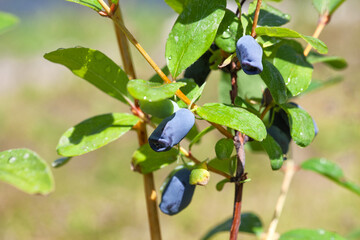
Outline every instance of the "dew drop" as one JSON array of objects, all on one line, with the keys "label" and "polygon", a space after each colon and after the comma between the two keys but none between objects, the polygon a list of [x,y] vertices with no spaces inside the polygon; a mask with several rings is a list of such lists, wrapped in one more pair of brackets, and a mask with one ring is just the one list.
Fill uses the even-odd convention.
[{"label": "dew drop", "polygon": [[10,163],[14,163],[16,161],[16,157],[10,157],[8,161]]},{"label": "dew drop", "polygon": [[169,55],[168,60],[171,60],[173,58],[170,56]]},{"label": "dew drop", "polygon": [[231,33],[228,31],[224,31],[226,32],[223,32],[221,37],[224,39],[227,39],[231,37]]},{"label": "dew drop", "polygon": [[24,159],[26,159],[30,156],[29,153],[27,153],[24,155]]}]

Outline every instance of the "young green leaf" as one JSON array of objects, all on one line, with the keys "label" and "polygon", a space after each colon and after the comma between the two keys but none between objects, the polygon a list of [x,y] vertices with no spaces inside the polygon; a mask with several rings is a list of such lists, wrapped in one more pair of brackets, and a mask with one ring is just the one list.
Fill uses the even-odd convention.
[{"label": "young green leaf", "polygon": [[216,45],[223,50],[227,52],[231,53],[235,52],[236,48],[236,44],[237,40],[241,37],[241,33],[243,32],[241,23],[238,17],[231,11],[227,9],[224,17],[219,27],[215,40]]},{"label": "young green leaf", "polygon": [[69,157],[81,155],[97,149],[117,139],[130,130],[139,120],[136,116],[123,113],[110,113],[93,117],[86,120],[67,130],[60,139],[57,148],[58,155]]},{"label": "young green leaf", "polygon": [[285,28],[279,27],[257,27],[256,30],[256,34],[259,36],[264,35],[272,37],[285,38],[302,38],[321,54],[326,54],[328,51],[328,49],[324,42],[316,38],[308,36],[303,35],[293,30]]},{"label": "young green leaf", "polygon": [[128,82],[127,87],[128,92],[136,99],[152,102],[160,101],[171,97],[174,96],[175,92],[181,87],[186,85],[186,83],[180,82],[175,82],[167,84],[160,84],[139,79],[135,79]]},{"label": "young green leaf", "polygon": [[[258,21],[258,25],[261,26],[280,26],[285,24],[289,22],[291,17],[289,16],[291,15],[286,14],[275,8],[269,5],[265,2],[262,2],[259,15]],[[257,0],[256,0],[249,4],[248,16],[249,14],[253,20],[257,3]]]},{"label": "young green leaf", "polygon": [[234,147],[234,143],[232,139],[222,138],[224,139],[221,139],[216,143],[215,148],[216,155],[218,159],[223,160],[231,157]]},{"label": "young green leaf", "polygon": [[281,104],[285,103],[287,101],[287,97],[286,86],[283,78],[281,74],[275,66],[271,63],[266,60],[263,60],[263,70],[260,74],[261,77],[267,86],[273,98],[276,103]]},{"label": "young green leaf", "polygon": [[165,3],[169,5],[174,11],[180,14],[186,6],[190,0],[165,0]]},{"label": "young green leaf", "polygon": [[87,48],[77,47],[78,48],[59,49],[55,51],[45,54],[44,58],[52,62],[61,64],[71,70],[75,75],[80,77],[92,84],[102,91],[111,96],[125,103],[126,103],[124,96],[130,97],[126,89],[126,86],[129,80],[125,72],[108,57],[99,51]]},{"label": "young green leaf", "polygon": [[[244,232],[257,235],[258,236],[260,236],[263,231],[262,223],[259,217],[253,213],[247,212],[241,214],[241,224],[239,228],[239,232]],[[207,240],[211,239],[211,237],[220,232],[229,232],[232,224],[232,218],[229,218],[211,229],[211,230],[206,233],[202,240]]]},{"label": "young green leaf", "polygon": [[166,45],[166,56],[167,64],[172,75],[175,78],[184,70],[188,67],[204,54],[210,47],[215,37],[221,21],[225,13],[226,0],[214,0],[210,1],[196,0],[192,0],[185,8],[176,21],[169,35]]},{"label": "young green leaf", "polygon": [[28,149],[13,149],[1,152],[0,153],[0,180],[4,181],[27,193],[32,194],[48,194],[54,190],[54,182],[52,173],[49,167],[45,161],[34,152]]},{"label": "young green leaf", "polygon": [[1,34],[7,31],[17,24],[19,21],[19,19],[15,16],[9,13],[3,12],[0,11],[0,34]]},{"label": "young green leaf", "polygon": [[220,103],[209,103],[197,108],[197,112],[199,116],[208,121],[223,125],[239,131],[258,141],[262,141],[267,135],[265,126],[261,120],[255,115],[251,113],[244,109],[225,105]]},{"label": "young green leaf", "polygon": [[220,181],[216,184],[216,190],[218,191],[222,191],[223,188],[225,184],[230,182],[230,179],[226,179],[228,178],[224,179]]},{"label": "young green leaf", "polygon": [[322,229],[315,230],[311,229],[295,229],[297,230],[292,230],[285,233],[280,236],[279,240],[288,240],[301,239],[305,239],[312,240],[310,239],[323,240],[330,240],[328,239],[337,240],[344,240],[346,239],[337,234],[332,232],[326,231]]},{"label": "young green leaf", "polygon": [[316,9],[319,13],[321,15],[325,14],[329,14],[331,16],[334,12],[341,4],[345,2],[345,0],[313,0],[313,4]]},{"label": "young green leaf", "polygon": [[76,3],[90,8],[98,12],[102,10],[102,6],[100,4],[97,0],[65,0],[67,1]]},{"label": "young green leaf", "polygon": [[282,150],[280,146],[269,133],[266,138],[261,142],[260,143],[267,153],[270,159],[272,170],[276,170],[280,169],[283,163],[283,154]]},{"label": "young green leaf", "polygon": [[340,57],[334,56],[330,56],[322,55],[312,51],[307,57],[307,61],[312,64],[317,63],[323,63],[336,70],[341,70],[347,67],[348,65],[345,59]]},{"label": "young green leaf", "polygon": [[313,68],[306,60],[302,53],[299,53],[289,46],[285,44],[280,47],[277,51],[274,61],[274,66],[278,69],[282,76],[285,81],[286,86],[293,97],[298,95],[307,89],[311,81],[312,77]]},{"label": "young green leaf", "polygon": [[179,153],[177,149],[173,148],[168,151],[162,152],[156,152],[150,148],[149,144],[145,144],[135,151],[132,158],[132,165],[135,170],[145,174],[152,172],[167,166],[168,165],[176,161],[178,157],[178,153]]},{"label": "young green leaf", "polygon": [[343,187],[359,195],[360,195],[360,186],[357,185],[345,179],[344,173],[343,172],[341,168],[336,164],[325,159],[321,158],[312,158],[302,163],[301,166],[302,169],[307,170],[313,171],[322,175],[333,181]]},{"label": "young green leaf", "polygon": [[285,110],[289,118],[290,128],[290,133],[292,138],[298,146],[304,147],[308,146],[312,141],[315,136],[315,133],[313,121],[311,117],[305,110],[294,105],[290,103],[288,103],[280,106]]}]

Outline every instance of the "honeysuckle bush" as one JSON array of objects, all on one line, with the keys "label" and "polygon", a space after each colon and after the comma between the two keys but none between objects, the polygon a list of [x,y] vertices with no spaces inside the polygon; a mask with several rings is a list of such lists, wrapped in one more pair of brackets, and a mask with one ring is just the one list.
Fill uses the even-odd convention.
[{"label": "honeysuckle bush", "polygon": [[[65,66],[77,76],[85,80],[114,99],[127,105],[130,110],[125,113],[116,112],[92,116],[70,128],[61,136],[56,150],[61,157],[53,163],[54,168],[63,166],[73,158],[95,150],[116,140],[131,131],[136,131],[139,136],[139,146],[130,161],[133,171],[146,175],[151,174],[162,168],[168,169],[169,175],[162,186],[156,190],[166,192],[166,197],[179,205],[172,210],[171,216],[184,209],[190,202],[192,196],[186,195],[185,205],[178,196],[173,196],[166,191],[179,172],[186,168],[190,172],[188,182],[182,186],[201,187],[211,181],[211,175],[218,174],[225,178],[215,185],[220,192],[226,183],[241,186],[250,180],[252,174],[245,171],[245,154],[248,150],[265,152],[269,161],[268,167],[275,171],[284,170],[286,175],[288,171],[309,170],[321,175],[360,196],[360,187],[345,178],[343,171],[334,163],[324,158],[311,158],[294,167],[289,150],[291,140],[300,147],[310,146],[318,131],[315,121],[306,110],[296,104],[297,99],[310,92],[338,82],[338,77],[327,80],[313,80],[312,75],[317,64],[323,64],[335,70],[343,70],[347,64],[343,58],[328,54],[327,45],[315,36],[308,36],[282,26],[290,21],[290,16],[271,5],[282,3],[261,2],[261,8],[257,9],[258,1],[251,2],[247,11],[242,8],[243,1],[234,0],[238,7],[236,12],[225,7],[233,0],[164,0],[179,15],[170,32],[165,47],[166,65],[150,79],[132,79],[131,73],[98,50],[83,47],[61,48],[43,55],[47,60]],[[30,193],[41,193],[39,185],[45,194],[54,188],[50,170],[37,155],[27,150],[0,152],[1,179]],[[159,152],[154,151],[147,142],[146,125],[150,135],[166,119],[182,108],[187,108],[196,116],[195,124],[180,143]],[[254,71],[254,76],[244,73],[238,42],[244,35],[260,46],[256,51],[261,69]],[[108,10],[103,1],[91,0],[70,0],[88,7],[117,23],[120,30],[136,45],[136,41],[119,20],[115,12],[120,8],[117,0],[110,0]],[[255,213],[241,213],[241,226],[234,230],[254,234],[260,238],[272,237],[270,230],[265,230],[260,216]],[[280,239],[345,239],[336,233],[320,229],[297,229],[280,234]],[[206,78],[214,71],[222,72],[218,85],[218,100],[200,105],[195,104],[206,90]],[[313,0],[313,5],[319,13],[320,22],[326,25],[334,12],[345,0]],[[210,132],[218,130],[224,135],[214,146],[204,146],[209,154],[206,159],[199,159],[190,152],[195,148],[204,148],[200,140]],[[203,239],[209,239],[218,232],[229,231],[235,226],[236,214],[229,213],[229,219],[220,223],[205,233]],[[39,159],[36,166],[33,162],[28,170],[24,172],[24,165],[28,159]],[[28,188],[18,181],[19,176],[30,180]],[[198,122],[209,122],[209,127],[199,129]],[[183,133],[181,121],[176,121],[176,127]],[[312,51],[303,50],[305,45],[311,46]],[[146,55],[143,50],[137,47],[142,55]],[[175,186],[181,185],[182,178]],[[253,24],[258,14],[257,24]]]}]

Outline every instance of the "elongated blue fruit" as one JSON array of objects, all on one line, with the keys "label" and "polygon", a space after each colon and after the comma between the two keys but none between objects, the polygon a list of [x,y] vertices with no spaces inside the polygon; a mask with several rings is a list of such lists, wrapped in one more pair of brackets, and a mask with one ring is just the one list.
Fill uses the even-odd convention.
[{"label": "elongated blue fruit", "polygon": [[262,61],[262,57],[263,51],[261,47],[256,41],[254,38],[249,35],[245,35],[238,40],[236,47],[236,52],[242,68],[245,73],[249,75],[252,75],[261,73],[263,69]]},{"label": "elongated blue fruit", "polygon": [[281,109],[280,111],[276,112],[272,109],[271,108],[270,114],[270,118],[273,118],[273,122],[271,126],[267,129],[268,132],[280,146],[282,150],[283,154],[285,154],[288,152],[290,143],[292,138],[291,139],[289,120],[287,115],[285,111]]},{"label": "elongated blue fruit", "polygon": [[162,198],[159,207],[162,212],[168,215],[173,215],[178,213],[188,206],[190,204],[195,189],[195,185],[191,185],[189,182],[189,178],[191,171],[188,169],[184,168],[175,173],[171,178],[167,184],[162,194]]},{"label": "elongated blue fruit", "polygon": [[195,122],[195,118],[193,113],[189,110],[184,108],[177,111],[170,116],[164,119],[153,132],[150,136],[148,140],[149,140],[149,144],[152,149],[157,152],[161,152],[170,150],[174,145],[176,145],[186,136],[193,126]]}]

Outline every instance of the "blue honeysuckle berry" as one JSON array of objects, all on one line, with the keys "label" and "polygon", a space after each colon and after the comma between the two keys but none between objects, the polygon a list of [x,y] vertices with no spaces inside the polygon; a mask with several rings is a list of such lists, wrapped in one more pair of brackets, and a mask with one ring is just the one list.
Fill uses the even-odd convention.
[{"label": "blue honeysuckle berry", "polygon": [[248,35],[245,35],[238,40],[236,46],[236,52],[242,68],[245,73],[249,75],[259,74],[263,71],[262,58],[263,51],[261,47],[252,36]]},{"label": "blue honeysuckle berry", "polygon": [[286,113],[283,109],[281,109],[277,112],[272,109],[271,108],[270,114],[270,118],[274,118],[273,119],[272,125],[267,129],[268,132],[280,146],[282,150],[283,154],[285,154],[288,152],[290,143],[292,138],[291,138],[289,121],[288,117]]},{"label": "blue honeysuckle berry", "polygon": [[149,144],[152,149],[157,152],[161,152],[170,150],[174,146],[178,144],[188,133],[191,129],[195,123],[195,119],[194,115],[190,110],[182,108],[177,111],[170,116],[164,119],[153,132],[150,136],[148,140],[149,140]]},{"label": "blue honeysuckle berry", "polygon": [[188,168],[184,168],[175,173],[171,178],[167,184],[162,194],[162,198],[159,207],[162,212],[168,215],[173,215],[178,213],[188,206],[190,203],[195,189],[195,185],[191,185],[189,182],[189,177],[191,172]]}]

